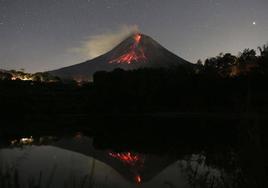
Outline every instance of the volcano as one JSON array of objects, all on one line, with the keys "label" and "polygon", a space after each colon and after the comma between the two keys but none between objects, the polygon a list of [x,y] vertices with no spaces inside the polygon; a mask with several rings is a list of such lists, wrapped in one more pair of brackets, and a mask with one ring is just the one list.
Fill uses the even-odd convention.
[{"label": "volcano", "polygon": [[49,73],[62,79],[73,79],[79,81],[91,81],[95,72],[100,71],[111,71],[117,68],[120,68],[126,70],[130,70],[147,67],[153,68],[166,67],[179,66],[177,65],[191,66],[192,64],[174,54],[166,49],[157,42],[150,37],[140,33],[135,33],[127,38],[110,51],[100,56],[88,61],[78,64],[56,70],[50,71]]}]

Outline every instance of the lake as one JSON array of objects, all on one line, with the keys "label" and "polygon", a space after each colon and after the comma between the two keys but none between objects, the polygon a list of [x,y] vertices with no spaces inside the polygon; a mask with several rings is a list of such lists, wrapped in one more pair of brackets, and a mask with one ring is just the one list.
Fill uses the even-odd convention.
[{"label": "lake", "polygon": [[213,187],[223,187],[227,184],[233,183],[230,177],[234,175],[226,172],[223,169],[207,165],[206,162],[206,157],[204,153],[193,153],[179,157],[170,153],[157,154],[148,152],[141,153],[136,151],[118,151],[110,149],[96,149],[94,145],[94,140],[81,132],[77,132],[72,134],[63,136],[37,136],[21,137],[10,139],[8,144],[2,147],[0,151],[1,169],[0,180],[0,184],[2,188],[21,187],[33,187],[58,188],[62,187],[66,188],[79,187],[104,187],[102,188],[119,187],[125,188],[132,187],[178,187],[187,188],[205,185]]}]

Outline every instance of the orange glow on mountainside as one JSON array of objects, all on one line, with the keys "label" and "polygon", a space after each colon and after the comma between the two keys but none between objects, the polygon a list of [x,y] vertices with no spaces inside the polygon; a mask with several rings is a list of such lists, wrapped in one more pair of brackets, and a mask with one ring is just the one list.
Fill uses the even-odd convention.
[{"label": "orange glow on mountainside", "polygon": [[138,35],[135,35],[134,39],[135,39],[136,44],[140,44],[139,43],[141,39],[141,35],[140,34],[136,34]]},{"label": "orange glow on mountainside", "polygon": [[142,35],[140,34],[136,34],[134,37],[134,42],[131,46],[127,53],[124,54],[115,59],[110,61],[109,63],[119,63],[117,64],[125,63],[130,64],[134,62],[144,62],[146,59],[143,49],[140,47],[139,46],[140,42],[142,38]]}]

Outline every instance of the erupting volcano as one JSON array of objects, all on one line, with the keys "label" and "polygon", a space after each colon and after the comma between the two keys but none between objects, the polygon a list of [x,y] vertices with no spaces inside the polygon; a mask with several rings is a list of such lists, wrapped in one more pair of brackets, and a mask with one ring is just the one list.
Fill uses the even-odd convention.
[{"label": "erupting volcano", "polygon": [[72,79],[77,80],[83,78],[83,82],[84,81],[92,80],[94,73],[98,71],[111,71],[117,68],[121,68],[125,70],[129,70],[136,69],[144,67],[148,67],[152,68],[157,67],[170,67],[179,65],[188,66],[192,66],[192,64],[181,58],[177,56],[163,47],[158,43],[150,37],[139,33],[135,33],[127,38],[113,49],[105,54],[91,60],[75,65],[63,68],[57,70],[51,71],[49,73],[62,79]]},{"label": "erupting volcano", "polygon": [[115,59],[110,61],[109,63],[126,63],[130,64],[134,62],[138,62],[143,63],[141,62],[146,62],[146,58],[143,50],[143,46],[139,45],[141,40],[142,36],[141,34],[138,34],[134,35],[134,43],[129,47],[131,48],[127,50],[129,51],[127,52],[121,56]]}]

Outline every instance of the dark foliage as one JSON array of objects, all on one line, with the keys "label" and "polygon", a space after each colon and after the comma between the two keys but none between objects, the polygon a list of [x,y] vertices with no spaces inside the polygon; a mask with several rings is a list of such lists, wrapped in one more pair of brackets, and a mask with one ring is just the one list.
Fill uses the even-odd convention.
[{"label": "dark foliage", "polygon": [[[163,68],[153,69],[149,68],[127,71],[117,69],[111,72],[97,72],[94,76],[94,82],[78,86],[75,82],[65,83],[58,82],[52,83],[33,81],[11,81],[7,79],[0,79],[0,94],[1,118],[2,122],[8,122],[8,127],[2,128],[2,140],[10,134],[22,134],[34,129],[39,130],[58,129],[62,131],[67,129],[88,130],[95,138],[95,145],[99,147],[112,147],[116,149],[140,149],[145,151],[152,150],[162,152],[163,148],[172,152],[179,152],[175,149],[180,148],[179,155],[196,152],[207,151],[211,163],[222,166],[228,169],[230,160],[225,154],[234,151],[238,156],[240,165],[247,179],[249,187],[255,187],[259,184],[264,185],[265,173],[267,161],[262,159],[267,158],[267,150],[268,142],[267,137],[268,91],[267,87],[268,77],[268,46],[263,46],[258,57],[254,50],[246,50],[237,57],[230,54],[221,54],[215,58],[207,59],[204,64],[200,62],[191,68],[182,66],[174,67],[169,69]],[[223,157],[218,156],[220,152]],[[9,76],[4,74],[4,78]]]}]

